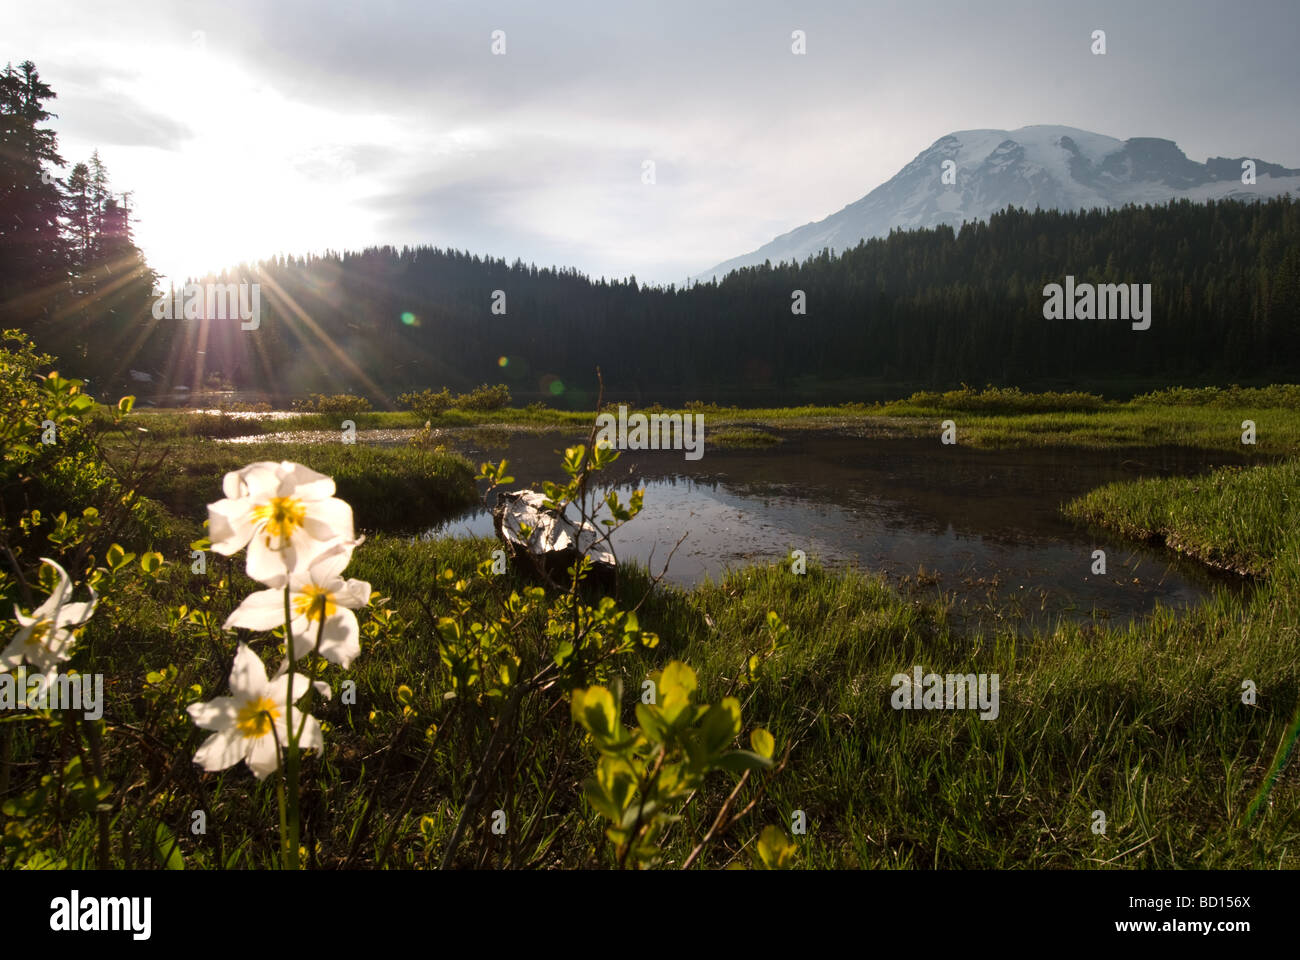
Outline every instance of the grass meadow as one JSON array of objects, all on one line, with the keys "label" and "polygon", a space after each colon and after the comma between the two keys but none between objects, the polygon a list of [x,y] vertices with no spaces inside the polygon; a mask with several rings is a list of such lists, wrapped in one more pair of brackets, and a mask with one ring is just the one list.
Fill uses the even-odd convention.
[{"label": "grass meadow", "polygon": [[[942,601],[904,595],[870,572],[754,566],[688,589],[668,587],[630,564],[611,595],[660,640],[595,665],[590,679],[631,691],[674,659],[695,669],[702,703],[737,697],[745,728],[766,727],[785,759],[738,819],[694,851],[736,783],[722,774],[705,780],[660,837],[660,867],[748,865],[762,825],[779,824],[795,842],[794,866],[806,868],[1293,868],[1300,865],[1300,766],[1284,763],[1300,704],[1300,461],[1261,455],[1260,463],[1195,478],[1145,479],[1105,486],[1065,506],[1070,518],[1257,578],[1258,588],[1244,598],[1219,594],[1180,616],[1163,609],[1125,626],[1058,625],[1029,634],[958,626]],[[461,603],[466,627],[508,621],[512,657],[545,667],[554,650],[555,623],[541,606],[515,616],[515,601],[539,582],[513,565],[499,576],[473,576],[499,546],[496,540],[424,539],[378,531],[356,550],[347,575],[370,581],[376,596],[362,620],[362,654],[348,672],[328,665],[322,675],[337,693],[314,710],[324,726],[325,749],[303,759],[301,851],[311,868],[568,868],[617,866],[603,823],[583,794],[598,757],[559,685],[540,686],[511,705],[514,733],[484,774],[504,702],[474,701],[449,691],[444,617]],[[237,560],[213,555],[200,575],[188,559],[223,473],[255,460],[296,460],[333,477],[363,528],[392,531],[460,509],[476,497],[473,468],[458,456],[417,446],[212,442],[235,433],[220,418],[145,411],[101,441],[108,458],[156,464],[140,484],[158,522],[134,550],[158,549],[168,561],[147,587],[107,597],[82,637],[94,666],[109,678],[100,769],[111,790],[93,815],[58,807],[23,865],[268,868],[280,865],[276,791],[241,767],[205,774],[189,760],[203,736],[184,713],[185,704],[224,692],[234,637],[219,626],[254,584]],[[1241,419],[1256,420],[1259,455],[1295,454],[1300,433],[1296,408],[1199,403],[1188,397],[1116,402],[1081,395],[973,397],[959,392],[873,407],[702,412],[775,428],[811,423],[881,425],[903,436],[938,431],[937,419],[955,419],[960,441],[983,445],[1178,445],[1241,449]],[[928,672],[999,675],[1001,708],[995,720],[967,710],[894,710],[891,678],[918,665]],[[19,785],[70,759],[65,740],[10,723],[5,782]],[[501,410],[465,423],[590,424],[590,414]],[[746,664],[763,646],[770,611],[789,631],[760,674],[746,679]],[[288,429],[338,429],[336,417],[316,414],[262,425],[239,421],[239,434]],[[356,426],[418,426],[410,413],[364,413]],[[753,426],[735,429],[736,442],[770,442]],[[489,830],[488,811],[503,811],[508,832]],[[185,830],[197,809],[205,814],[205,834]],[[596,605],[602,592],[584,583],[576,595]],[[24,821],[11,799],[6,830]],[[270,657],[278,641],[272,635],[255,642]],[[631,696],[621,719],[637,724]]]}]

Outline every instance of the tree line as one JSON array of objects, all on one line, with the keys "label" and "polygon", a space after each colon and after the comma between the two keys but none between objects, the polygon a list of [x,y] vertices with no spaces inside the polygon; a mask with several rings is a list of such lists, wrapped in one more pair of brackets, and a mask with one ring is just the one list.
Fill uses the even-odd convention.
[{"label": "tree line", "polygon": [[[805,261],[743,268],[716,282],[685,287],[655,287],[448,250],[426,247],[381,247],[322,256],[278,258],[218,280],[263,278],[263,319],[259,331],[241,334],[228,323],[219,338],[195,323],[187,335],[207,343],[207,359],[237,384],[267,388],[266,369],[287,389],[346,387],[386,403],[407,389],[505,380],[516,395],[588,400],[597,366],[614,395],[642,401],[722,400],[758,394],[806,399],[880,382],[928,389],[977,384],[1207,383],[1300,378],[1300,205],[1285,197],[1264,202],[1171,203],[1092,212],[1004,210],[984,222],[893,233],[832,257],[828,251]],[[1044,288],[1069,276],[1078,284],[1151,284],[1150,328],[1138,331],[1126,320],[1044,319]]]},{"label": "tree line", "polygon": [[133,241],[130,193],[113,191],[107,169],[96,150],[86,162],[76,162],[65,175],[55,133],[43,125],[54,115],[46,105],[57,96],[29,60],[0,72],[0,327],[15,327],[29,333],[44,351],[57,355],[65,369],[71,368],[78,375],[107,383],[124,379],[129,362],[160,362],[159,344],[151,343],[141,323],[156,276]]},{"label": "tree line", "polygon": [[[18,327],[105,393],[139,389],[127,374],[135,369],[155,376],[161,392],[218,382],[279,397],[351,391],[388,407],[404,392],[505,381],[516,398],[574,405],[589,404],[598,366],[611,396],[640,402],[847,399],[869,395],[874,385],[935,389],[970,384],[1201,383],[1300,379],[1300,211],[1295,200],[1188,202],[1069,212],[1008,208],[983,222],[891,233],[834,256],[827,250],[804,261],[745,267],[708,284],[654,286],[441,248],[386,246],[308,256],[282,256],[198,279],[200,283],[259,283],[261,314],[254,330],[233,319],[155,319],[154,275],[132,240],[129,194],[115,194],[97,154],[65,175],[45,104],[56,96],[28,61],[0,76],[0,325]],[[1125,320],[1045,319],[1044,288],[1069,276],[1080,284],[1152,284],[1151,328],[1135,332]]]}]

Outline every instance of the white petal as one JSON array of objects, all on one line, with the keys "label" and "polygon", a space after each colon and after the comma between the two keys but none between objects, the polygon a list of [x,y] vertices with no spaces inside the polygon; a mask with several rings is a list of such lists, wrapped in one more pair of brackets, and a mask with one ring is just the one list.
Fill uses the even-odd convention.
[{"label": "white petal", "polygon": [[249,498],[257,502],[262,502],[276,495],[279,484],[279,471],[277,463],[269,461],[259,461],[248,465],[240,470],[227,474],[223,479],[223,491],[228,499],[236,499]]},{"label": "white petal", "polygon": [[251,516],[252,504],[248,499],[227,499],[208,504],[208,531],[213,551],[219,554],[229,556],[237,552],[247,544],[253,535],[254,529]]},{"label": "white petal", "polygon": [[306,512],[303,522],[303,527],[309,536],[318,541],[329,541],[339,538],[350,540],[354,538],[353,517],[352,508],[343,500],[336,498],[305,502]]},{"label": "white petal", "polygon": [[49,558],[41,558],[42,563],[52,567],[57,573],[59,580],[58,584],[36,613],[39,617],[52,617],[66,601],[68,595],[71,591],[71,579],[64,569],[56,562]]},{"label": "white petal", "polygon": [[30,664],[37,667],[43,672],[51,672],[56,669],[60,661],[70,660],[73,643],[70,637],[59,647],[52,649],[44,645],[40,645],[35,648],[27,647],[27,659]]},{"label": "white petal", "polygon": [[236,701],[231,697],[217,697],[210,701],[189,704],[186,709],[196,725],[202,729],[218,731],[233,727],[237,714]]},{"label": "white petal", "polygon": [[310,579],[315,585],[328,588],[331,581],[337,581],[350,560],[357,541],[338,538],[325,545],[312,560],[308,569]]},{"label": "white petal", "polygon": [[270,774],[277,770],[279,766],[276,737],[270,734],[266,734],[250,742],[251,746],[247,753],[246,762],[259,780],[263,780]]},{"label": "white petal", "polygon": [[334,592],[334,602],[339,606],[355,610],[368,604],[372,589],[371,584],[365,581],[354,579],[343,581],[342,587]]},{"label": "white petal", "polygon": [[300,749],[312,749],[318,751],[323,750],[323,734],[319,723],[316,718],[309,715],[304,718],[295,717],[295,724],[302,723],[303,727],[299,743]]},{"label": "white petal", "polygon": [[311,683],[317,692],[323,699],[328,700],[332,697],[332,690],[329,684],[322,680],[316,680]]},{"label": "white petal", "polygon": [[241,643],[238,647],[230,676],[231,692],[235,699],[244,700],[256,699],[267,694],[267,681],[265,669],[260,659],[247,645]]},{"label": "white petal", "polygon": [[208,771],[218,771],[227,769],[245,757],[245,743],[231,730],[215,733],[209,737],[199,748],[194,756],[193,761]]},{"label": "white petal", "polygon": [[358,623],[355,615],[349,610],[343,609],[327,619],[321,645],[320,652],[324,658],[345,668],[349,667],[351,662],[360,652]]},{"label": "white petal", "polygon": [[222,489],[226,498],[232,500],[242,499],[248,497],[248,490],[244,480],[245,474],[259,466],[269,465],[273,471],[274,464],[262,463],[252,464],[239,470],[226,473],[222,481]]},{"label": "white petal", "polygon": [[48,666],[53,666],[59,661],[65,661],[70,659],[72,649],[77,639],[70,631],[63,629],[54,629],[44,639],[37,652],[33,654],[33,662],[40,660]]},{"label": "white petal", "polygon": [[[283,707],[288,703],[288,682],[289,678],[287,674],[272,679],[268,684],[265,695],[277,704]],[[293,694],[292,702],[296,704],[309,689],[309,681],[305,674],[296,671],[293,677]],[[295,715],[301,712],[295,709]]]},{"label": "white petal", "polygon": [[92,616],[97,603],[97,596],[92,588],[91,592],[92,598],[89,602],[65,604],[60,610],[55,621],[55,627],[61,629],[67,627],[80,626],[86,623]]},{"label": "white petal", "polygon": [[285,578],[291,571],[295,562],[295,554],[293,550],[278,550],[268,547],[265,538],[259,535],[252,538],[248,545],[246,571],[249,577],[267,584],[274,583],[283,584]]},{"label": "white petal", "polygon": [[304,617],[299,617],[292,622],[292,629],[294,642],[293,647],[294,661],[299,660],[309,655],[314,651],[317,637],[318,621],[308,619]]},{"label": "white petal", "polygon": [[227,630],[238,628],[259,631],[268,631],[284,624],[284,590],[269,589],[254,592],[244,599],[240,606],[233,611],[222,625]]},{"label": "white petal", "polygon": [[278,496],[291,496],[303,501],[315,501],[333,497],[335,490],[335,484],[333,480],[302,465],[285,460],[278,466],[279,480]]},{"label": "white petal", "polygon": [[15,638],[0,654],[0,672],[19,667],[23,662],[24,658],[25,638]]}]

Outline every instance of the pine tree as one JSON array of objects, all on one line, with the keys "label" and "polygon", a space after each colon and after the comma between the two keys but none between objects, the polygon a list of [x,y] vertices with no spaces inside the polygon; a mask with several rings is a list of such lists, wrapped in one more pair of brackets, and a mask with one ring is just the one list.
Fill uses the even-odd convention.
[{"label": "pine tree", "polygon": [[54,116],[43,104],[57,95],[41,80],[34,64],[25,60],[16,71],[8,64],[0,78],[0,318],[4,325],[48,329],[53,303],[67,274],[67,251],[62,232],[63,199],[53,168],[63,166],[54,132],[37,126]]}]

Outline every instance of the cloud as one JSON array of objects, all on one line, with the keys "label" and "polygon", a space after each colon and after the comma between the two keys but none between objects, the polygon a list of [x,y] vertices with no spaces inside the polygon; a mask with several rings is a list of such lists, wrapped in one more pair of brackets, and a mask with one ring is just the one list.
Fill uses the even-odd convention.
[{"label": "cloud", "polygon": [[155,111],[122,95],[103,91],[62,93],[58,99],[60,115],[65,119],[60,129],[69,136],[104,145],[155,147],[166,150],[179,150],[184,142],[193,136],[193,131],[187,125]]},{"label": "cloud", "polygon": [[[34,59],[59,93],[57,129],[71,140],[168,148],[176,173],[124,149],[111,158],[114,180],[136,191],[143,224],[145,208],[161,209],[211,181],[213,195],[245,200],[249,236],[293,250],[304,238],[346,226],[350,245],[427,242],[499,256],[668,282],[754,248],[778,233],[833,213],[885,181],[935,139],[954,130],[1062,122],[1117,137],[1158,136],[1176,140],[1191,157],[1244,154],[1300,166],[1300,130],[1287,122],[1300,91],[1290,45],[1300,23],[1294,0],[1263,0],[1246,16],[1211,0],[1102,0],[1085,10],[1020,0],[989,5],[898,0],[871,3],[764,0],[617,5],[595,0],[541,6],[533,0],[350,3],[343,0],[197,0],[182,6],[157,0],[69,0],[57,16],[41,3],[7,11],[9,45]],[[271,194],[336,214],[309,232],[283,205],[255,222],[258,181]],[[213,149],[209,118],[226,112],[244,136],[235,155]],[[240,181],[240,150],[256,143],[257,183]],[[1090,56],[1092,29],[1108,30],[1108,56]],[[807,55],[792,55],[790,33],[806,31]],[[656,161],[656,185],[640,183],[641,163]],[[505,30],[506,55],[491,54],[493,30]],[[206,60],[196,61],[195,32]]]}]

